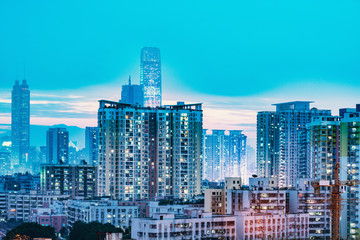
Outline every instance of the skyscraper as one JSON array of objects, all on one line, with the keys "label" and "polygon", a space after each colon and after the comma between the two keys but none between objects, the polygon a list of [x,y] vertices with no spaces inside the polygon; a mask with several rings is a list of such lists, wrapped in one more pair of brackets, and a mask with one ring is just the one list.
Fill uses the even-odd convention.
[{"label": "skyscraper", "polygon": [[30,94],[29,87],[24,79],[20,86],[19,81],[16,81],[12,91],[12,113],[11,117],[12,139],[11,162],[11,168],[15,171],[19,171],[23,172],[27,170],[25,166],[28,158],[30,140]]},{"label": "skyscraper", "polygon": [[201,104],[195,104],[187,105],[179,102],[178,105],[166,106],[159,108],[143,108],[123,103],[101,100],[98,112],[99,140],[99,171],[98,182],[99,196],[110,196],[115,199],[123,200],[150,199],[154,197],[174,196],[176,198],[188,199],[195,195],[200,194],[200,190],[202,174],[202,115]]},{"label": "skyscraper", "polygon": [[47,163],[54,164],[68,164],[69,158],[69,134],[66,128],[50,128],[47,132],[46,147],[46,151]]},{"label": "skyscraper", "polygon": [[[360,106],[358,103],[355,108],[348,108],[340,109],[339,113],[340,117],[334,116],[326,116],[314,117],[309,125],[309,138],[311,153],[311,160],[313,177],[317,180],[326,180],[331,184],[335,179],[334,173],[336,168],[336,163],[340,163],[340,179],[341,183],[360,180]],[[341,239],[360,239],[359,227],[360,211],[358,200],[360,197],[360,185],[355,184],[352,186],[347,186],[341,187],[341,196],[343,200],[341,206],[340,231]]]},{"label": "skyscraper", "polygon": [[203,152],[204,156],[204,177],[206,180],[218,182],[219,181],[224,181],[226,177],[244,177],[245,174],[246,140],[247,137],[243,134],[241,130],[232,130],[228,131],[222,130],[212,130],[211,133],[204,132],[204,148]]},{"label": "skyscraper", "polygon": [[217,182],[221,181],[225,179],[225,162],[228,154],[228,139],[225,139],[225,130],[212,130],[209,134],[205,133],[203,137],[204,141],[204,148],[203,152],[204,156],[204,176],[206,180]]},{"label": "skyscraper", "polygon": [[154,108],[162,105],[162,91],[161,72],[161,68],[160,49],[153,47],[144,47],[141,51],[140,79],[140,84],[142,85],[144,93],[144,107],[150,107]]},{"label": "skyscraper", "polygon": [[85,132],[85,159],[88,164],[92,164],[97,165],[98,163],[99,142],[99,132],[98,127],[86,127]]},{"label": "skyscraper", "polygon": [[242,130],[229,130],[229,136],[228,134],[229,142],[229,157],[227,161],[226,160],[225,171],[225,177],[241,177],[243,181],[242,180],[243,183],[245,179],[246,165],[246,144],[247,136],[242,133]]},{"label": "skyscraper", "polygon": [[313,118],[309,126],[309,133],[310,155],[310,166],[311,178],[318,180],[327,180],[329,181],[334,179],[335,163],[339,162],[340,152],[340,118],[335,116],[324,116],[320,117]]},{"label": "skyscraper", "polygon": [[301,178],[309,177],[310,172],[309,155],[309,149],[307,149],[305,156],[303,150],[307,140],[303,137],[306,136],[307,126],[311,121],[312,117],[323,116],[331,116],[331,110],[321,110],[314,108],[310,109],[310,101],[297,101],[285,103],[275,104],[276,110],[280,115],[280,132],[279,136],[280,144],[280,152],[278,182],[280,187],[294,187],[296,183],[296,178],[303,177]]},{"label": "skyscraper", "polygon": [[258,163],[257,170],[260,177],[277,177],[278,181],[279,187],[294,187],[296,183],[296,178],[303,177],[310,177],[310,150],[308,147],[308,141],[307,136],[308,132],[307,126],[311,121],[312,117],[323,116],[331,116],[331,110],[319,110],[315,108],[310,109],[310,101],[295,101],[284,103],[274,104],[276,107],[276,112],[259,112],[257,126],[257,161]]},{"label": "skyscraper", "polygon": [[[342,181],[355,180],[360,181],[360,104],[356,104],[356,109],[341,109],[339,114],[343,117],[340,121],[340,180]],[[342,193],[342,198],[348,201],[343,201],[343,205],[341,213],[340,228],[341,239],[360,239],[360,209],[358,199],[360,199],[360,185],[356,184],[355,185],[346,187],[344,193]]]},{"label": "skyscraper", "polygon": [[280,150],[279,149],[279,114],[275,112],[265,111],[267,112],[259,112],[257,115],[257,158],[256,156],[257,164],[257,173],[259,177],[265,177],[269,178],[272,177],[276,177],[279,169],[276,167],[278,166]]},{"label": "skyscraper", "polygon": [[122,88],[121,97],[121,101],[119,102],[130,104],[143,106],[144,100],[144,93],[143,88],[141,85],[137,85],[131,84],[131,79],[129,76],[129,84],[127,85],[123,85]]}]

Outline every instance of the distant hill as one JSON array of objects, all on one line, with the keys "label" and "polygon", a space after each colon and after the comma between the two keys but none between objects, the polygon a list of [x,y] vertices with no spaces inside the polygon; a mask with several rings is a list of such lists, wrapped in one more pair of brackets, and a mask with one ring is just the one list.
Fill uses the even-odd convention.
[{"label": "distant hill", "polygon": [[[69,137],[70,141],[77,141],[78,147],[81,148],[85,147],[85,130],[86,129],[75,126],[69,126],[62,124],[58,125],[49,126],[45,125],[31,125],[30,128],[30,145],[33,146],[39,147],[40,146],[45,146],[46,144],[46,132],[49,128],[53,127],[57,127],[66,128],[69,132]],[[7,135],[11,137],[11,125],[9,124],[0,124],[0,138]]]}]

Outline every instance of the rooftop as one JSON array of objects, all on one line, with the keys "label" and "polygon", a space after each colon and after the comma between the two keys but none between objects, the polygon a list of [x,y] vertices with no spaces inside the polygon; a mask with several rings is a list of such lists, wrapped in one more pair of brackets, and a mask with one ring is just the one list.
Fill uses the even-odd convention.
[{"label": "rooftop", "polygon": [[155,110],[190,110],[201,111],[202,109],[202,103],[186,104],[183,102],[178,102],[177,105],[166,105],[154,108],[147,107],[143,107],[139,105],[135,105],[124,103],[114,101],[104,100],[99,100],[100,106],[100,108],[113,108],[117,109],[122,108],[129,108]]}]

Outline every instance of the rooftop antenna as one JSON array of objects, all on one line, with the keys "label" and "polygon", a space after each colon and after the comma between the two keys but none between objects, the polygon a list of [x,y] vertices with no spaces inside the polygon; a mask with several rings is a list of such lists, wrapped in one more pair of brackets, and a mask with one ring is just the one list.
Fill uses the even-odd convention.
[{"label": "rooftop antenna", "polygon": [[129,75],[129,85],[131,85],[131,75]]},{"label": "rooftop antenna", "polygon": [[26,63],[24,63],[24,79],[26,79]]},{"label": "rooftop antenna", "polygon": [[23,84],[26,84],[26,61],[24,61],[24,73]]},{"label": "rooftop antenna", "polygon": [[15,76],[16,74],[15,78],[16,82],[18,79],[18,71],[19,73],[18,68],[18,63],[16,63],[16,69]]}]

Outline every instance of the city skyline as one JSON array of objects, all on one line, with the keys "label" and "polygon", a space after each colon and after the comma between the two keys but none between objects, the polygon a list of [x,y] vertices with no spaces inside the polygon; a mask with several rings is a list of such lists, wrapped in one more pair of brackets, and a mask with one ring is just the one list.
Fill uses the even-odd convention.
[{"label": "city skyline", "polygon": [[66,239],[70,240],[109,239],[173,239],[224,239],[239,240],[272,239],[327,240],[360,239],[360,18],[360,2],[355,0],[341,1],[334,0],[302,1],[271,0],[214,2],[210,1],[100,1],[89,0],[35,1],[0,1],[0,64],[0,239]]}]

